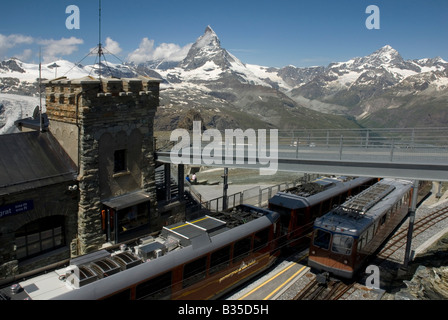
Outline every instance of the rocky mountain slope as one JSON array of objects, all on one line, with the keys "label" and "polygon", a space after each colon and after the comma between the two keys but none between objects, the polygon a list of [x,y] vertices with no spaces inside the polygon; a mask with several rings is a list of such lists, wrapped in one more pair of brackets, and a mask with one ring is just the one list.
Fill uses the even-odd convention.
[{"label": "rocky mountain slope", "polygon": [[[275,68],[246,64],[223,48],[216,34],[209,25],[204,32],[191,47],[185,58],[179,64],[166,61],[149,61],[140,65],[103,63],[101,67],[103,76],[128,77],[143,75],[164,79],[161,88],[161,105],[157,115],[156,130],[173,130],[181,120],[193,111],[199,111],[206,126],[221,129],[230,127],[249,128],[277,128],[282,129],[305,128],[349,128],[358,126],[383,127],[440,126],[448,123],[448,114],[445,107],[448,100],[448,63],[440,58],[413,60],[404,60],[398,52],[390,46],[386,46],[367,56],[319,67],[301,68],[290,66]],[[15,58],[0,62],[0,93],[35,95],[39,66],[23,63]],[[65,60],[41,66],[43,78],[53,78],[65,75],[72,78],[88,75],[97,75],[98,69],[93,66],[80,66]]]}]

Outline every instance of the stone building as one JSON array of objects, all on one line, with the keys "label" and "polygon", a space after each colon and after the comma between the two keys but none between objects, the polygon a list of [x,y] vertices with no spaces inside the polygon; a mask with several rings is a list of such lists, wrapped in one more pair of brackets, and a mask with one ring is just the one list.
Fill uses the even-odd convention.
[{"label": "stone building", "polygon": [[77,229],[78,196],[77,187],[77,168],[60,146],[56,139],[48,132],[31,131],[24,133],[0,135],[0,278],[25,272],[47,264],[66,259],[70,257],[69,242],[76,237]]},{"label": "stone building", "polygon": [[[46,82],[46,113],[49,123],[48,132],[35,131],[10,135],[20,140],[27,135],[27,146],[22,142],[22,149],[37,149],[47,165],[53,162],[61,163],[51,174],[63,177],[57,181],[42,177],[49,173],[44,170],[36,177],[30,175],[27,179],[42,181],[40,185],[31,185],[27,188],[0,193],[0,210],[5,211],[15,205],[32,205],[33,209],[0,217],[0,244],[6,244],[0,251],[0,277],[27,271],[22,267],[30,258],[43,260],[44,253],[46,262],[34,263],[34,267],[58,260],[84,254],[98,249],[106,243],[117,243],[161,229],[161,221],[157,208],[155,174],[153,124],[159,101],[159,80],[145,77],[128,79],[96,78],[86,77],[73,80],[61,78]],[[17,242],[20,234],[25,240],[32,236],[36,237],[37,232],[21,230],[25,224],[39,229],[40,222],[44,225],[43,229],[50,228],[54,234],[62,231],[62,236],[52,242],[59,244],[44,250],[35,250],[34,254],[21,256]],[[0,163],[10,161],[14,156],[0,155]],[[21,177],[13,177],[6,184],[20,184]],[[35,160],[22,166],[38,167]],[[43,240],[39,240],[38,247],[44,247]],[[44,148],[51,150],[53,154],[45,153]],[[21,161],[16,158],[17,166]],[[57,258],[54,249],[58,249]],[[2,184],[0,175],[0,192]],[[57,162],[54,154],[58,155]],[[38,140],[45,141],[39,144]]]},{"label": "stone building", "polygon": [[97,249],[107,241],[116,243],[123,240],[131,230],[142,229],[143,233],[159,229],[155,183],[155,173],[153,124],[159,100],[159,80],[146,78],[136,79],[98,79],[87,77],[76,80],[58,79],[47,82],[46,88],[46,101],[47,115],[50,123],[49,130],[59,142],[78,167],[79,195],[77,254],[84,254]]}]

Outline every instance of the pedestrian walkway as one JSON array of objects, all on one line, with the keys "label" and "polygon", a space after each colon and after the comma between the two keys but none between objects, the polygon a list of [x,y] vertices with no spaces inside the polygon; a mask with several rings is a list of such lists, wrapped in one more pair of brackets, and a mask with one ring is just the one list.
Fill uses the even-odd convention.
[{"label": "pedestrian walkway", "polygon": [[[223,184],[217,185],[194,185],[194,189],[199,193],[200,193],[202,197],[202,201],[209,201],[223,196]],[[258,196],[258,190],[270,187],[271,187],[275,184],[266,184],[258,185],[254,184],[242,185],[234,185],[230,184],[228,187],[227,194],[230,195],[245,191],[248,192],[251,190],[257,190],[256,196]]]}]

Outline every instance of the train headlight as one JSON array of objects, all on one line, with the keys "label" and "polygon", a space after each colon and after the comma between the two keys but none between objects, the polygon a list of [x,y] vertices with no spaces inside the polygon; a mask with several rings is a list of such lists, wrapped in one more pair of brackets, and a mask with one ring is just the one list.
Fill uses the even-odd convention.
[{"label": "train headlight", "polygon": [[348,264],[348,261],[346,260],[344,260],[344,264]]},{"label": "train headlight", "polygon": [[312,255],[315,255],[316,252],[313,250],[311,252]]}]

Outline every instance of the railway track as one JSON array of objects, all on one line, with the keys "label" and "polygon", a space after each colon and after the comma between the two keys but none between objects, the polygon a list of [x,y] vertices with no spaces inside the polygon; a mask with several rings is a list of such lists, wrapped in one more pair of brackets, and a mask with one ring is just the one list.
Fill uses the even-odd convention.
[{"label": "railway track", "polygon": [[[414,224],[413,237],[417,236],[436,224],[448,218],[448,207],[438,209],[431,213],[417,220]],[[401,229],[392,236],[387,243],[387,245],[377,254],[376,258],[384,261],[391,257],[395,252],[401,248],[406,245],[407,239],[408,227]]]},{"label": "railway track", "polygon": [[339,280],[335,279],[331,279],[325,283],[321,283],[316,279],[312,279],[292,300],[339,300],[343,298],[345,294],[349,295],[354,289],[355,282],[347,284]]}]

